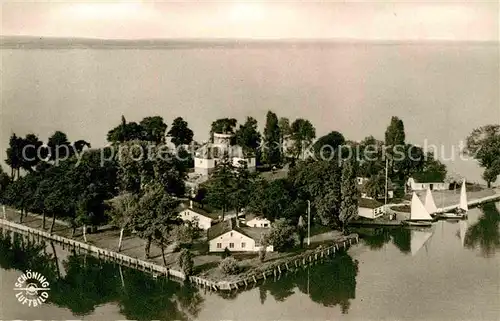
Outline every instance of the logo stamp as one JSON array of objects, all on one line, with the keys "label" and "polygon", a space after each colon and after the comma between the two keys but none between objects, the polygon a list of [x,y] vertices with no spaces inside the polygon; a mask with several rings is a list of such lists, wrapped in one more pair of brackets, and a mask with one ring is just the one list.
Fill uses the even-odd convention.
[{"label": "logo stamp", "polygon": [[15,296],[20,303],[26,304],[30,307],[36,307],[42,305],[47,299],[49,297],[48,292],[50,289],[50,284],[43,275],[37,272],[33,272],[30,270],[28,270],[20,276],[16,281],[14,289],[17,292]]}]

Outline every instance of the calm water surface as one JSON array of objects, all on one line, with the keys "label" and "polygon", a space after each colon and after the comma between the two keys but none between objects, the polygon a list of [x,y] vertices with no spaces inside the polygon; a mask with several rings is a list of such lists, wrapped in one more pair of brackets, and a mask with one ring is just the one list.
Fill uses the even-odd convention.
[{"label": "calm water surface", "polygon": [[[119,319],[158,320],[337,320],[395,319],[430,320],[498,320],[500,316],[500,213],[500,203],[469,211],[469,221],[453,222],[438,222],[430,230],[384,229],[356,229],[363,238],[361,242],[333,260],[282,276],[280,280],[268,282],[253,289],[237,293],[209,293],[171,281],[154,280],[145,274],[92,258],[73,254],[58,247],[45,246],[25,244],[18,235],[11,243],[5,236],[0,243],[0,319],[70,319],[115,320]],[[17,302],[13,288],[16,278],[28,268],[43,273],[50,281],[50,302],[38,308],[26,307]]]}]

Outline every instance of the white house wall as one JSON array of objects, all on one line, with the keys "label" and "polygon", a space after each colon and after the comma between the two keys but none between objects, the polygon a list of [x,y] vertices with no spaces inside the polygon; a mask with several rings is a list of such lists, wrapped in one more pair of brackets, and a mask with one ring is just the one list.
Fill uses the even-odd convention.
[{"label": "white house wall", "polygon": [[180,214],[180,218],[184,221],[191,221],[191,222],[197,218],[198,220],[198,227],[204,230],[208,230],[211,226],[212,222],[212,219],[195,212],[189,209],[184,209]]},{"label": "white house wall", "polygon": [[246,224],[247,225],[250,227],[266,228],[270,228],[270,221],[266,219],[258,219],[254,218],[254,219],[247,221]]}]

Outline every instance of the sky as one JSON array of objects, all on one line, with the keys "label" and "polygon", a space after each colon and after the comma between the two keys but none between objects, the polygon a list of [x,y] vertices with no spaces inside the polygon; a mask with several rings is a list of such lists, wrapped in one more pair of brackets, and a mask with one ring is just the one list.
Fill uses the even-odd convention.
[{"label": "sky", "polygon": [[163,1],[159,2],[145,1],[107,1],[11,1],[1,0],[2,22],[1,35],[23,35],[53,37],[84,37],[110,39],[130,39],[153,38],[178,39],[191,38],[247,38],[270,39],[290,38],[309,39],[326,39],[347,38],[351,39],[407,41],[417,40],[480,41],[499,41],[499,6],[498,1],[371,1],[265,1],[261,0],[247,1],[240,0],[226,1]]}]

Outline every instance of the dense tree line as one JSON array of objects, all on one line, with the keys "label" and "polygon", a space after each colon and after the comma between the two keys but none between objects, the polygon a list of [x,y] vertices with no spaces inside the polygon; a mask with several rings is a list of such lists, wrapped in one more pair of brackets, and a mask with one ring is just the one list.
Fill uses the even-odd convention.
[{"label": "dense tree line", "polygon": [[[128,122],[123,116],[120,124],[108,132],[107,140],[120,150],[109,148],[89,150],[81,156],[81,152],[91,145],[82,139],[71,143],[65,134],[59,131],[50,137],[45,145],[33,133],[23,138],[12,135],[7,153],[7,163],[11,168],[11,179],[18,178],[10,183],[6,173],[0,172],[0,189],[2,202],[20,209],[22,213],[30,211],[42,214],[44,218],[49,213],[52,217],[52,227],[56,218],[67,220],[75,228],[81,227],[85,238],[86,227],[113,221],[122,231],[133,230],[146,240],[145,253],[147,257],[152,242],[158,242],[162,248],[179,222],[175,213],[178,203],[175,199],[186,195],[185,180],[193,161],[180,159],[167,145],[167,136],[182,154],[189,152],[182,147],[191,143],[194,135],[187,122],[178,116],[169,129],[161,116],[152,116],[137,122]],[[385,157],[388,157],[390,180],[402,182],[410,176],[416,174],[434,179],[444,179],[446,167],[419,147],[406,143],[403,121],[393,116],[385,134],[385,142],[370,136],[359,142],[348,141],[340,132],[333,131],[316,140],[316,130],[310,121],[300,118],[292,121],[268,111],[262,136],[258,130],[258,122],[250,116],[239,127],[235,118],[216,119],[211,125],[210,133],[234,133],[232,143],[241,146],[245,157],[257,156],[262,164],[277,166],[290,162],[288,177],[276,180],[267,180],[256,173],[251,173],[244,162],[235,167],[229,155],[222,155],[209,180],[198,189],[194,199],[202,205],[206,203],[225,214],[233,209],[237,214],[243,209],[263,215],[272,221],[282,219],[295,229],[307,211],[307,201],[311,203],[313,221],[342,230],[357,213],[358,195],[356,184],[356,176],[369,177],[368,194],[378,196],[385,190]],[[23,147],[29,145],[40,147],[40,155],[22,155]],[[483,163],[494,169],[495,160],[484,156]],[[401,151],[415,157],[396,158]],[[19,175],[22,169],[27,175]]]}]

